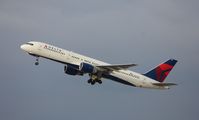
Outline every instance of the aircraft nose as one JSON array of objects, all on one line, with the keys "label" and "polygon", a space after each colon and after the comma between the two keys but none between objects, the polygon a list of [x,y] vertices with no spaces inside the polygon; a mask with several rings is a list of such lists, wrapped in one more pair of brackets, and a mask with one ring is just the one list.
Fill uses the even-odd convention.
[{"label": "aircraft nose", "polygon": [[25,45],[24,44],[20,46],[21,49],[25,51]]}]

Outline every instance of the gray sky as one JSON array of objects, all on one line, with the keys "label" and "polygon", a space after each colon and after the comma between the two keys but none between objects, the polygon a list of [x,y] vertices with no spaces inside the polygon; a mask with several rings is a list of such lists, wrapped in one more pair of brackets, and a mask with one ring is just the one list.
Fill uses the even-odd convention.
[{"label": "gray sky", "polygon": [[[52,120],[56,119],[60,120],[73,119],[94,120],[110,119],[119,120],[123,119],[130,120],[134,119],[139,120],[150,120],[159,119],[166,120],[170,119],[181,120],[193,120],[198,119],[199,109],[198,103],[199,99],[199,95],[198,64],[199,58],[198,54],[199,50],[199,13],[198,0],[112,0],[58,0],[54,1],[50,0],[0,0],[0,52],[1,56],[0,63],[0,120],[38,120],[45,119]],[[180,85],[164,91],[143,89],[126,86],[108,80],[104,80],[103,84],[92,86],[87,83],[88,76],[81,77],[77,76],[71,76],[63,74],[63,65],[41,58],[39,66],[34,66],[35,58],[27,55],[19,49],[20,44],[31,40],[36,40],[45,42],[111,63],[136,63],[140,66],[131,69],[131,70],[143,73],[160,63],[170,58],[179,59],[178,63],[168,78],[166,82],[173,82]]]}]

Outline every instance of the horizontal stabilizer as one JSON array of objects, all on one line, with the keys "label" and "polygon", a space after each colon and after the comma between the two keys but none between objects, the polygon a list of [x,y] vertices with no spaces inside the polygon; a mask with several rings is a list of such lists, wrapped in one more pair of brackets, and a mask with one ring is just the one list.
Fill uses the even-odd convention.
[{"label": "horizontal stabilizer", "polygon": [[153,85],[164,87],[162,86],[173,86],[178,84],[172,83],[153,83]]}]

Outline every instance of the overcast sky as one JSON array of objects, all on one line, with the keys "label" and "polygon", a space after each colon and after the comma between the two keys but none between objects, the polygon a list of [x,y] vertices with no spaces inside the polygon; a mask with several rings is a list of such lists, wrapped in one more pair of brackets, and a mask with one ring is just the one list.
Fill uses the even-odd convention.
[{"label": "overcast sky", "polygon": [[[73,119],[92,120],[112,119],[117,120],[125,119],[126,120],[154,120],[158,119],[165,120],[194,120],[198,119],[199,109],[198,100],[199,102],[199,78],[198,74],[199,48],[199,13],[199,0],[54,0],[1,0],[0,3],[0,69],[0,119],[3,120],[69,120]],[[140,65],[130,69],[137,72],[144,73],[158,64],[170,58],[174,58],[180,60],[177,64],[166,81],[179,84],[169,90],[153,90],[137,88],[127,86],[108,80],[104,80],[102,85],[96,85],[92,86],[87,83],[88,77],[70,76],[63,73],[63,69],[64,65],[40,58],[40,66],[34,66],[35,58],[28,55],[20,49],[20,45],[31,40],[42,41],[110,63],[116,64],[125,63],[135,63]]]}]

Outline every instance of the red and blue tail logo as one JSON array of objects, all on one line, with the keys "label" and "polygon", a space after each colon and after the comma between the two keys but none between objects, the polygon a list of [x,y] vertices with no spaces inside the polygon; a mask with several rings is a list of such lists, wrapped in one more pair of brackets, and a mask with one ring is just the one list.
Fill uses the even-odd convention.
[{"label": "red and blue tail logo", "polygon": [[145,74],[144,75],[157,81],[162,82],[163,82],[170,72],[177,62],[177,60],[171,59],[167,61],[166,62],[161,64],[152,70],[148,72]]}]

